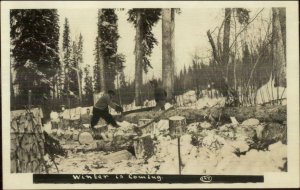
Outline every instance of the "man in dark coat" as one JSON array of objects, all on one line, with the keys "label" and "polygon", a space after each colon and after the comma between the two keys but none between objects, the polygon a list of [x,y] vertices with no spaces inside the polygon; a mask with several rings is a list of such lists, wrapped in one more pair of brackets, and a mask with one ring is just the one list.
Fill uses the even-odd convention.
[{"label": "man in dark coat", "polygon": [[156,110],[160,110],[158,109],[165,110],[165,107],[164,107],[166,103],[167,99],[167,93],[163,88],[158,86],[158,83],[155,79],[150,81],[151,86],[154,90],[154,97],[156,104],[156,108],[153,109]]},{"label": "man in dark coat", "polygon": [[91,128],[94,129],[94,127],[98,122],[100,118],[103,118],[106,122],[107,124],[111,124],[112,126],[117,128],[120,127],[116,122],[112,115],[109,113],[108,106],[109,106],[114,109],[118,112],[122,112],[123,110],[123,108],[117,104],[112,101],[112,99],[115,94],[115,92],[111,90],[108,90],[106,94],[105,92],[94,105],[93,110],[93,115],[91,121]]}]

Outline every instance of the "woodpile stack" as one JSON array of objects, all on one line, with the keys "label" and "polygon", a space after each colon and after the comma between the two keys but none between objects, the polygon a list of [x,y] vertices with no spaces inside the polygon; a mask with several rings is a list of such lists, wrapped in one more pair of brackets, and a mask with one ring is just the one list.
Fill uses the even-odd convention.
[{"label": "woodpile stack", "polygon": [[11,173],[40,173],[45,170],[44,163],[44,138],[43,133],[41,127],[41,122],[42,114],[40,109],[36,108],[37,109],[31,109],[30,112],[25,110],[12,111],[11,116],[11,130],[10,135],[11,143]]}]

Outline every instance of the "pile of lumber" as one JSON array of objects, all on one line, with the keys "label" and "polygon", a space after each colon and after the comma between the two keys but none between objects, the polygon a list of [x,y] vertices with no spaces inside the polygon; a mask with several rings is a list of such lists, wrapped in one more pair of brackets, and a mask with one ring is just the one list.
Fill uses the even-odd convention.
[{"label": "pile of lumber", "polygon": [[10,132],[11,146],[11,173],[42,173],[45,169],[44,155],[45,151],[44,146],[44,138],[43,133],[41,127],[41,121],[42,113],[37,113],[42,110],[32,109],[34,110],[13,111],[11,114],[11,128]]}]

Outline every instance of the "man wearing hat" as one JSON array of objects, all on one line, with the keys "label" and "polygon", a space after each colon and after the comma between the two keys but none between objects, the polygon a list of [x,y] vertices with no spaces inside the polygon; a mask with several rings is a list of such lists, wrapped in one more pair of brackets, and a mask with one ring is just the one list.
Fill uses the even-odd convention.
[{"label": "man wearing hat", "polygon": [[123,110],[123,108],[117,104],[113,102],[112,103],[112,99],[115,95],[115,93],[113,90],[109,90],[105,93],[104,93],[94,105],[92,113],[93,113],[93,115],[91,121],[91,128],[94,129],[94,127],[98,122],[100,118],[103,118],[106,122],[107,124],[111,124],[112,126],[117,128],[120,127],[116,122],[112,115],[109,113],[108,106],[109,106],[114,109],[118,112],[122,112]]}]

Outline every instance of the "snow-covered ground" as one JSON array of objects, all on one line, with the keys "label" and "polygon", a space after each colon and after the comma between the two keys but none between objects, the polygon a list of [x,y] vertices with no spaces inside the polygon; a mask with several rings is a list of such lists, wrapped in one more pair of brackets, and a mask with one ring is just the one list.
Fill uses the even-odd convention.
[{"label": "snow-covered ground", "polygon": [[[279,141],[268,146],[268,149],[262,151],[249,148],[252,142],[250,136],[256,133],[259,136],[261,125],[257,119],[249,119],[240,124],[226,124],[217,128],[207,122],[193,123],[185,127],[187,132],[180,138],[181,146],[182,174],[256,174],[268,172],[282,172],[287,159],[287,146]],[[56,159],[60,173],[98,173],[115,174],[120,173],[127,174],[131,173],[140,174],[178,174],[179,170],[178,149],[177,139],[171,139],[168,133],[169,124],[168,120],[161,120],[153,125],[155,129],[154,134],[155,153],[146,161],[142,159],[137,159],[132,155],[122,160],[115,162],[109,162],[103,158],[114,152],[94,151],[85,153],[73,151],[77,149],[88,148],[87,146],[81,145],[76,141],[70,142],[64,142],[64,147],[68,147],[68,158],[60,157]],[[122,127],[117,130],[113,130],[109,129],[108,136],[113,132],[113,136],[125,136],[128,132],[132,133],[132,124],[123,121]],[[51,173],[58,173],[52,164]]]},{"label": "snow-covered ground", "polygon": [[286,101],[287,95],[286,88],[280,87],[273,87],[274,85],[274,80],[272,80],[270,79],[268,83],[267,83],[259,89],[258,90],[256,96],[256,98],[257,104],[261,104],[267,102],[273,101],[279,99],[285,99],[282,101],[282,105],[286,105]]}]

